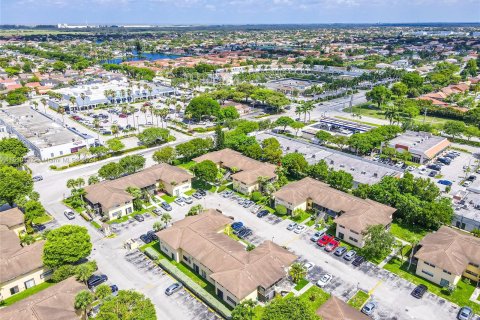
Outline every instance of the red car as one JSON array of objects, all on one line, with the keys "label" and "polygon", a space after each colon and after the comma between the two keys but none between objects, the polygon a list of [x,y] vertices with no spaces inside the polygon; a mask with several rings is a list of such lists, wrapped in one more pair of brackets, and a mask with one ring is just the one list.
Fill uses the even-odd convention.
[{"label": "red car", "polygon": [[334,251],[339,245],[340,244],[340,240],[336,238],[332,237],[330,241],[325,246],[325,251],[330,252]]},{"label": "red car", "polygon": [[77,121],[83,119],[81,117],[77,116],[72,116],[72,119],[77,120]]},{"label": "red car", "polygon": [[317,241],[317,245],[321,247],[323,247],[327,245],[334,237],[330,235],[326,234],[324,236]]},{"label": "red car", "polygon": [[120,116],[118,117],[123,118],[127,118],[127,115],[122,113],[118,115]]}]

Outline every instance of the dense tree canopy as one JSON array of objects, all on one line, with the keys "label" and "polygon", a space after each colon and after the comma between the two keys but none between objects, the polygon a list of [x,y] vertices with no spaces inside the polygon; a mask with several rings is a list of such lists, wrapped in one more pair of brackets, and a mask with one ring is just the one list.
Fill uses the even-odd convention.
[{"label": "dense tree canopy", "polygon": [[30,175],[25,171],[20,171],[13,167],[5,166],[0,167],[0,203],[7,203],[13,205],[15,199],[21,196],[31,193],[33,189],[33,182]]},{"label": "dense tree canopy", "polygon": [[202,180],[209,182],[215,182],[217,178],[218,170],[217,166],[216,165],[213,161],[209,160],[205,160],[201,162],[194,166],[193,171],[196,177]]},{"label": "dense tree canopy", "polygon": [[13,155],[17,157],[22,158],[28,153],[28,148],[19,140],[15,138],[4,138],[0,140],[0,152],[9,152],[13,154]]},{"label": "dense tree canopy", "polygon": [[314,320],[318,319],[318,318],[312,309],[308,306],[306,302],[297,297],[286,297],[284,298],[274,299],[271,303],[266,306],[261,318],[261,320],[291,320],[293,319],[298,320]]},{"label": "dense tree canopy", "polygon": [[218,117],[220,113],[220,106],[218,102],[212,98],[204,95],[205,96],[199,96],[192,99],[187,106],[185,112],[186,114],[190,114],[193,119],[200,121],[204,117]]},{"label": "dense tree canopy", "polygon": [[138,138],[140,142],[147,146],[151,146],[164,143],[168,141],[170,135],[169,130],[161,128],[157,128],[155,127],[153,128],[148,128],[143,131],[139,134],[138,133]]},{"label": "dense tree canopy", "polygon": [[100,320],[157,320],[155,308],[151,300],[140,293],[132,290],[120,290],[116,296],[105,300],[100,308],[100,313],[95,317]]},{"label": "dense tree canopy", "polygon": [[84,227],[72,225],[64,225],[60,227],[52,230],[48,233],[44,249],[43,261],[46,266],[54,268],[66,264],[70,264],[88,256],[92,249],[92,244],[90,241],[90,236],[86,228]]}]

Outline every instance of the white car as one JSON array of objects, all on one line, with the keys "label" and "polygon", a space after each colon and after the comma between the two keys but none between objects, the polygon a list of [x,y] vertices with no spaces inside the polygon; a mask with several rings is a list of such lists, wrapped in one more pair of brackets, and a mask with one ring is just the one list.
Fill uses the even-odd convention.
[{"label": "white car", "polygon": [[174,200],[175,203],[181,206],[185,206],[187,204],[180,198],[178,198]]},{"label": "white car", "polygon": [[64,211],[64,215],[66,216],[68,220],[72,220],[75,219],[75,215],[73,211],[69,209],[68,209]]},{"label": "white car", "polygon": [[468,181],[468,180],[464,182],[463,185],[465,187],[467,187],[471,185],[472,183],[472,181]]},{"label": "white car", "polygon": [[411,172],[415,170],[415,167],[411,166],[408,166],[407,169],[407,171]]},{"label": "white car", "polygon": [[291,231],[295,229],[297,227],[297,223],[291,223],[287,226],[287,230]]},{"label": "white car", "polygon": [[311,262],[306,262],[304,265],[304,267],[307,272],[311,270],[315,265]]},{"label": "white car", "polygon": [[333,277],[333,276],[327,273],[326,273],[317,281],[316,285],[320,287],[324,287],[325,286],[330,282]]},{"label": "white car", "polygon": [[299,234],[303,232],[306,228],[304,225],[297,225],[295,229],[294,230],[295,233]]},{"label": "white car", "polygon": [[193,202],[193,201],[192,197],[186,196],[188,197],[182,197],[182,199],[184,202],[188,204],[192,204]]}]

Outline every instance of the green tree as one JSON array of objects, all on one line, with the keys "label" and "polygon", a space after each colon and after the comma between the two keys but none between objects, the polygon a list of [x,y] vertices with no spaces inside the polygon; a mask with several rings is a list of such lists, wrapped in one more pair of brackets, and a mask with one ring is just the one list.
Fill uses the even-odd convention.
[{"label": "green tree", "polygon": [[204,160],[193,167],[193,171],[196,177],[199,179],[209,182],[214,182],[217,180],[218,168],[216,164],[213,161],[209,160]]},{"label": "green tree", "polygon": [[93,175],[89,177],[88,180],[88,185],[91,185],[99,182],[100,180],[98,176],[97,175]]},{"label": "green tree", "polygon": [[293,153],[289,153],[284,156],[281,161],[282,165],[287,171],[288,174],[294,177],[299,177],[303,176],[306,172],[308,167],[308,163],[305,159],[303,155],[303,154],[295,152]]},{"label": "green tree", "polygon": [[169,146],[167,146],[159,150],[155,151],[152,157],[155,162],[159,163],[166,163],[171,164],[176,158],[176,152],[174,148]]},{"label": "green tree", "polygon": [[13,154],[15,156],[19,158],[23,158],[28,152],[28,148],[19,140],[15,138],[4,138],[0,140],[0,153],[9,152]]},{"label": "green tree", "polygon": [[52,68],[54,71],[58,71],[63,73],[67,69],[67,65],[64,62],[60,61],[56,61],[52,64]]},{"label": "green tree", "polygon": [[76,271],[76,267],[72,265],[68,264],[59,267],[54,270],[51,280],[56,283],[60,282],[70,277],[75,275]]},{"label": "green tree", "polygon": [[390,252],[392,247],[395,242],[394,236],[388,231],[387,231],[383,225],[372,225],[367,227],[367,230],[364,236],[365,240],[364,246],[361,250],[362,254],[368,258],[379,259],[385,256]]},{"label": "green tree", "polygon": [[172,219],[171,215],[167,212],[166,212],[162,215],[161,220],[162,221],[166,224],[164,225],[168,225],[168,224]]},{"label": "green tree", "polygon": [[104,301],[96,318],[99,320],[156,320],[156,312],[153,303],[141,293],[131,290],[119,290],[117,296],[104,300]]},{"label": "green tree", "polygon": [[92,244],[90,241],[90,237],[86,228],[72,225],[65,225],[53,230],[48,233],[44,248],[43,261],[46,266],[53,268],[69,263],[73,263],[88,256],[91,252],[92,248]]},{"label": "green tree", "polygon": [[37,218],[39,218],[45,216],[46,212],[46,211],[42,204],[38,201],[32,200],[28,200],[23,207],[25,224],[27,225],[27,230],[30,230],[32,226],[32,222]]},{"label": "green tree", "polygon": [[287,214],[287,208],[285,206],[281,205],[277,205],[275,208],[276,213],[283,216],[283,215]]},{"label": "green tree", "polygon": [[249,299],[245,300],[240,303],[236,305],[232,312],[232,320],[253,320],[254,313],[255,315],[254,309],[257,303],[258,302]]},{"label": "green tree", "polygon": [[398,97],[404,96],[407,94],[408,90],[408,86],[402,82],[398,82],[393,84],[391,89],[392,93]]},{"label": "green tree", "polygon": [[30,175],[25,171],[21,171],[9,166],[0,167],[0,203],[7,203],[12,206],[13,206],[15,199],[22,195],[29,194],[33,191],[33,182]]},{"label": "green tree", "polygon": [[276,164],[280,162],[282,155],[282,151],[281,146],[277,139],[272,137],[273,138],[268,138],[262,141],[262,149],[263,153],[262,157],[269,162],[272,163]]},{"label": "green tree", "polygon": [[199,96],[192,99],[187,106],[185,112],[186,114],[190,114],[193,119],[200,121],[204,117],[212,117],[210,116],[218,117],[220,112],[220,106],[218,102],[210,97],[203,95],[204,96]]},{"label": "green tree", "polygon": [[275,121],[275,125],[283,128],[283,131],[285,131],[287,126],[290,126],[296,121],[291,118],[287,116],[281,116]]},{"label": "green tree", "polygon": [[93,302],[94,298],[93,294],[89,291],[87,290],[83,290],[79,292],[78,292],[76,296],[75,297],[74,306],[76,310],[78,310],[82,311],[82,318],[85,319],[87,318],[87,314]]},{"label": "green tree", "polygon": [[103,300],[112,294],[112,291],[109,285],[107,284],[100,284],[95,290],[95,295],[97,299]]},{"label": "green tree", "polygon": [[159,128],[153,127],[155,128],[148,128],[146,129],[138,135],[138,140],[139,138],[140,142],[147,146],[151,146],[164,143],[168,141],[170,136],[169,130],[167,129]]},{"label": "green tree", "polygon": [[353,176],[349,173],[342,170],[337,171],[331,170],[329,174],[328,175],[327,181],[330,186],[334,188],[342,191],[346,191],[352,188],[353,186]]},{"label": "green tree", "polygon": [[317,320],[318,318],[313,309],[309,307],[309,305],[298,297],[286,297],[282,299],[274,299],[271,303],[266,306],[260,320],[293,320],[291,319],[300,320]]},{"label": "green tree", "polygon": [[215,128],[215,148],[216,150],[220,150],[224,148],[225,144],[225,134],[223,131],[221,126],[219,125],[218,124]]},{"label": "green tree", "polygon": [[142,197],[143,195],[141,190],[139,189],[141,188],[135,187],[129,186],[128,188],[127,186],[126,192],[128,193],[134,198],[133,202],[134,210],[138,210],[137,211],[142,209],[142,203],[143,205]]},{"label": "green tree", "polygon": [[326,162],[323,159],[318,162],[308,167],[308,175],[313,178],[322,181],[328,180],[327,179],[329,175],[329,168]]},{"label": "green tree", "polygon": [[153,223],[153,230],[157,232],[163,229],[163,226],[161,222],[157,221]]},{"label": "green tree", "polygon": [[76,268],[75,272],[77,280],[81,281],[86,284],[88,279],[92,276],[93,272],[92,268],[90,268],[90,266],[84,263],[85,264],[82,264],[77,267]]},{"label": "green tree", "polygon": [[106,141],[106,144],[109,149],[114,152],[117,152],[125,148],[125,146],[122,142],[121,140],[115,138]]},{"label": "green tree", "polygon": [[130,174],[134,173],[142,169],[145,165],[146,159],[141,155],[130,155],[122,158],[119,162],[119,164],[125,173]]},{"label": "green tree", "polygon": [[384,86],[375,86],[371,91],[367,92],[366,96],[367,100],[371,101],[377,104],[377,105],[379,109],[382,105],[390,100],[392,93],[389,89]]},{"label": "green tree", "polygon": [[330,133],[322,130],[316,132],[315,136],[322,144],[331,140],[332,136]]},{"label": "green tree", "polygon": [[113,162],[106,164],[101,167],[98,172],[98,174],[101,178],[111,180],[116,179],[123,175],[124,171],[124,169],[120,164]]},{"label": "green tree", "polygon": [[408,72],[402,76],[402,78],[401,82],[405,84],[409,89],[416,88],[418,89],[419,88],[423,85],[424,79],[416,72]]},{"label": "green tree", "polygon": [[466,127],[464,123],[459,121],[446,121],[443,127],[443,131],[447,134],[455,138],[461,135],[464,131]]},{"label": "green tree", "polygon": [[220,109],[219,116],[220,120],[222,120],[226,121],[238,119],[240,116],[238,112],[234,106],[228,106]]},{"label": "green tree", "polygon": [[295,130],[295,135],[298,136],[298,131],[304,127],[305,125],[304,123],[297,121],[293,122],[290,126],[291,128]]},{"label": "green tree", "polygon": [[202,213],[203,208],[201,204],[198,204],[191,207],[186,215],[187,216],[191,216],[198,215],[201,211]]},{"label": "green tree", "polygon": [[290,266],[289,273],[290,277],[291,277],[293,282],[296,283],[297,283],[306,276],[307,272],[307,271],[303,264],[296,262]]}]

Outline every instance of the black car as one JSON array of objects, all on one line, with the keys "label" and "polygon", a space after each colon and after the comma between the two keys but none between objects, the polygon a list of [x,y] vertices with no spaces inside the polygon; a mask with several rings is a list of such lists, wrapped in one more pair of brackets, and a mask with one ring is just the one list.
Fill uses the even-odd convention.
[{"label": "black car", "polygon": [[87,285],[90,290],[103,283],[107,281],[108,279],[108,277],[107,276],[102,274],[103,275],[92,275],[87,281]]},{"label": "black car", "polygon": [[433,164],[431,164],[426,167],[429,169],[435,170],[437,171],[441,171],[441,166],[439,165]]},{"label": "black car", "polygon": [[172,209],[172,207],[166,202],[162,202],[161,205],[162,208],[167,211],[171,211]]},{"label": "black car", "polygon": [[248,228],[244,227],[246,226],[243,226],[237,229],[234,229],[233,233],[237,235]]},{"label": "black car", "polygon": [[421,284],[420,284],[412,291],[411,295],[416,298],[419,299],[421,299],[425,293],[426,293],[428,289],[425,285]]},{"label": "black car", "polygon": [[143,242],[147,244],[152,242],[152,240],[153,240],[151,236],[147,234],[142,234],[140,237],[140,238]]},{"label": "black car", "polygon": [[142,222],[144,221],[144,217],[141,215],[138,214],[134,216],[134,219],[138,221],[138,222]]},{"label": "black car", "polygon": [[196,193],[197,193],[203,196],[206,196],[206,191],[202,189],[197,189]]},{"label": "black car", "polygon": [[362,256],[355,256],[357,257],[353,260],[352,265],[355,266],[360,266],[365,260],[366,259]]},{"label": "black car", "polygon": [[152,239],[153,240],[158,240],[158,236],[156,235],[155,231],[151,230],[147,232],[147,236],[148,234]]},{"label": "black car", "polygon": [[193,196],[192,197],[196,198],[197,199],[201,199],[202,197],[203,196],[199,193],[195,193],[191,195]]},{"label": "black car", "polygon": [[465,180],[469,181],[473,181],[472,182],[476,180],[477,177],[475,175],[471,175]]},{"label": "black car", "polygon": [[261,218],[266,216],[270,213],[269,212],[268,210],[261,210],[261,211],[257,213],[257,217]]},{"label": "black car", "polygon": [[245,229],[237,234],[238,237],[241,238],[245,238],[251,235],[252,234],[252,230],[248,228]]}]

